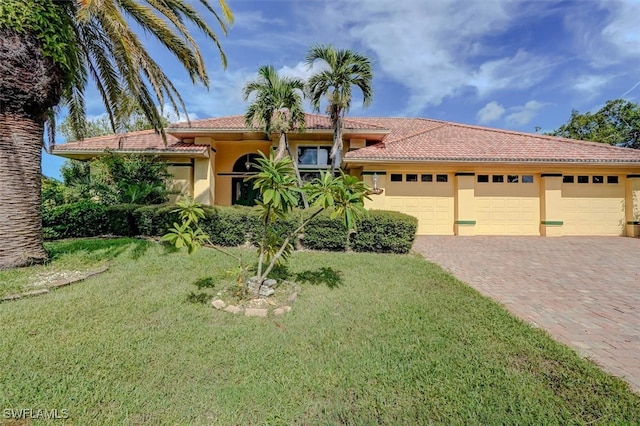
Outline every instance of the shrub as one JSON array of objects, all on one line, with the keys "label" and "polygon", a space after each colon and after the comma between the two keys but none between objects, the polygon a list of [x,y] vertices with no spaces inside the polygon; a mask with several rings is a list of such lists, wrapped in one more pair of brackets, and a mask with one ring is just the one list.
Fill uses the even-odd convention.
[{"label": "shrub", "polygon": [[122,204],[120,205],[110,206],[105,209],[106,220],[107,224],[107,232],[111,234],[130,237],[135,236],[140,234],[137,224],[135,212],[141,206],[136,204]]},{"label": "shrub", "polygon": [[253,212],[254,209],[238,207],[217,207],[213,208],[204,208],[205,217],[199,221],[201,227],[210,237],[212,243],[217,245],[226,246],[236,246],[244,244],[247,240],[248,226],[250,222],[247,217]]},{"label": "shrub", "polygon": [[332,219],[328,213],[322,213],[305,226],[304,233],[302,240],[302,245],[306,248],[316,250],[343,251],[346,249],[347,233],[344,223],[340,218],[336,218]]},{"label": "shrub", "polygon": [[88,237],[100,235],[108,231],[107,217],[104,206],[90,201],[82,201],[74,203],[61,205],[46,209],[43,213],[43,227],[46,230],[42,233],[47,237],[61,238],[82,237]]},{"label": "shrub", "polygon": [[139,235],[150,236],[161,236],[172,226],[173,222],[179,221],[178,214],[172,212],[175,208],[175,206],[158,205],[150,205],[137,208],[133,213]]},{"label": "shrub", "polygon": [[377,252],[408,253],[412,246],[414,240],[418,222],[415,217],[398,212],[371,210],[369,214],[360,224],[357,232],[351,236],[351,246],[353,250],[363,252]]}]

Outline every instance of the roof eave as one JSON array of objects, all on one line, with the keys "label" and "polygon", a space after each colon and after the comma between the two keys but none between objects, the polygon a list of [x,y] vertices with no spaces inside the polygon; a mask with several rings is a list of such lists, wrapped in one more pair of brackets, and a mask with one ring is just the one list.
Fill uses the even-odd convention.
[{"label": "roof eave", "polygon": [[[195,158],[208,158],[209,156],[208,151],[186,151],[158,150],[124,150],[112,149],[108,151],[110,152],[122,154],[159,155],[160,156],[184,157]],[[97,156],[106,154],[105,149],[99,150],[64,150],[54,149],[52,154],[67,158],[72,158],[72,156]]]}]

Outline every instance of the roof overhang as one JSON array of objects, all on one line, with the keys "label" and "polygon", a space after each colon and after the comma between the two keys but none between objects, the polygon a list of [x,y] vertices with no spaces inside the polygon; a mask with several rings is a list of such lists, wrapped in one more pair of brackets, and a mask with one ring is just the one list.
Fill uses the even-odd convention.
[{"label": "roof overhang", "polygon": [[[197,158],[208,158],[209,154],[208,151],[179,151],[157,150],[109,150],[110,153],[127,154],[152,155],[162,157],[174,157]],[[99,156],[103,156],[108,153],[104,150],[68,150],[54,149],[52,153],[54,155],[72,159],[87,159]]]}]

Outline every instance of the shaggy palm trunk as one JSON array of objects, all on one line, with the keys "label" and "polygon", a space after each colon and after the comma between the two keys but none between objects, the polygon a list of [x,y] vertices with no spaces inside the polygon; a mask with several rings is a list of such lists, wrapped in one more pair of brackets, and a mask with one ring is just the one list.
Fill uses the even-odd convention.
[{"label": "shaggy palm trunk", "polygon": [[59,67],[49,58],[42,56],[39,41],[32,34],[19,34],[9,28],[0,28],[0,239],[0,269],[9,267],[22,266],[46,260],[47,254],[43,247],[41,217],[41,160],[45,117],[48,110],[60,101],[63,75]]}]

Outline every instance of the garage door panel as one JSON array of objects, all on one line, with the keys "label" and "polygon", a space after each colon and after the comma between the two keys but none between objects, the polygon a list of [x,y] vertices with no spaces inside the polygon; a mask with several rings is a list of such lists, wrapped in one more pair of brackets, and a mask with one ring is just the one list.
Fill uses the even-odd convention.
[{"label": "garage door panel", "polygon": [[412,215],[418,219],[418,224],[417,235],[453,235],[454,211],[454,202],[453,197],[434,197],[424,196],[422,197],[387,197],[386,205],[388,209],[402,212]]},{"label": "garage door panel", "polygon": [[624,235],[625,220],[624,185],[620,184],[593,184],[563,184],[562,191],[563,231],[563,235],[592,235],[615,236]]},{"label": "garage door panel", "polygon": [[511,183],[477,183],[475,191],[476,195],[476,219],[475,234],[480,235],[539,235],[540,211],[539,186],[534,184]]}]

